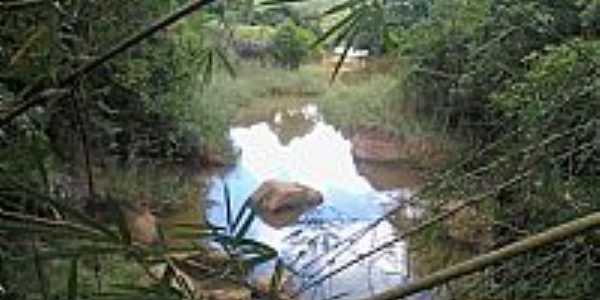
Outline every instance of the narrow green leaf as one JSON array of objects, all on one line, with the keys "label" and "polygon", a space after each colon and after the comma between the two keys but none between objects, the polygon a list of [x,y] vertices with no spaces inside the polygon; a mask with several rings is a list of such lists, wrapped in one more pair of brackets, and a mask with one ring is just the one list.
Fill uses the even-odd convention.
[{"label": "narrow green leaf", "polygon": [[[315,48],[316,47],[328,39],[335,34],[340,32],[345,26],[353,22],[357,18],[362,14],[361,10],[356,10],[358,11],[354,11],[343,19],[338,22],[321,35],[312,43],[311,48]],[[338,39],[342,39],[345,37],[338,35]]]},{"label": "narrow green leaf", "polygon": [[358,5],[366,1],[364,0],[349,0],[336,5],[335,5],[324,12],[323,11],[323,15],[329,15],[338,13],[344,10],[353,8]]},{"label": "narrow green leaf", "polygon": [[232,233],[234,228],[233,229],[232,212],[232,203],[231,194],[227,183],[223,180],[223,195],[225,203],[226,209],[226,217],[227,227],[230,234]]},{"label": "narrow green leaf", "polygon": [[284,271],[284,267],[283,262],[279,259],[277,259],[275,266],[274,271],[271,277],[270,283],[269,294],[271,298],[276,299],[277,299],[279,293],[279,289],[281,285]]},{"label": "narrow green leaf", "polygon": [[207,53],[206,61],[205,63],[205,67],[202,75],[203,77],[203,83],[204,85],[208,85],[212,82],[213,68],[214,59],[214,55],[213,51],[209,50]]},{"label": "narrow green leaf", "polygon": [[206,224],[198,223],[189,223],[184,222],[180,223],[174,223],[169,225],[176,228],[180,228],[195,229],[202,228],[207,225]]},{"label": "narrow green leaf", "polygon": [[249,209],[249,207],[253,200],[250,196],[249,198],[247,198],[242,206],[238,212],[234,221],[232,225],[232,232],[235,232],[242,219],[242,218],[247,210]]},{"label": "narrow green leaf", "polygon": [[347,55],[356,36],[356,31],[354,31],[350,37],[347,43],[341,56],[337,62],[331,77],[330,80],[330,85],[334,82],[338,75],[341,68],[347,57]]},{"label": "narrow green leaf", "polygon": [[250,210],[250,212],[243,224],[240,228],[239,231],[236,232],[235,236],[235,240],[238,241],[242,239],[247,233],[255,219],[255,214],[254,210]]},{"label": "narrow green leaf", "polygon": [[45,236],[50,236],[54,239],[72,240],[77,239],[83,239],[92,241],[105,242],[111,241],[110,239],[104,236],[95,234],[88,231],[82,231],[78,230],[74,227],[66,226],[52,226],[40,224],[29,223],[25,221],[13,221],[6,223],[0,223],[0,232],[13,232],[17,231],[23,234],[42,234]]},{"label": "narrow green leaf", "polygon": [[341,68],[347,57],[349,51],[359,31],[361,22],[368,11],[368,6],[364,6],[357,10],[356,11],[357,15],[351,21],[345,29],[338,35],[337,39],[342,40],[346,39],[346,44],[342,55],[336,64],[330,80],[330,84],[334,82],[338,75]]},{"label": "narrow green leaf", "polygon": [[259,4],[262,6],[270,6],[279,5],[287,3],[297,3],[311,1],[309,0],[267,0],[269,1],[264,1]]},{"label": "narrow green leaf", "polygon": [[237,76],[235,69],[223,49],[217,48],[216,51],[217,54],[220,59],[221,62],[224,66],[229,75],[233,78],[236,78]]},{"label": "narrow green leaf", "polygon": [[45,195],[41,194],[36,191],[29,188],[15,181],[11,181],[14,185],[19,187],[23,192],[27,192],[29,197],[28,198],[35,201],[40,201],[48,203],[54,206],[58,210],[62,213],[68,215],[72,217],[76,220],[82,223],[82,225],[86,225],[96,230],[105,234],[115,240],[120,240],[116,233],[111,230],[103,224],[93,219],[81,212],[76,209],[69,206],[63,203]]},{"label": "narrow green leaf", "polygon": [[[188,283],[178,272],[174,272],[174,277],[178,285],[182,287],[187,295],[188,298],[192,299],[196,299],[196,295],[194,292],[194,288],[188,284]],[[175,264],[173,259],[168,256],[163,257],[169,267],[173,270],[177,270],[177,268]]]}]

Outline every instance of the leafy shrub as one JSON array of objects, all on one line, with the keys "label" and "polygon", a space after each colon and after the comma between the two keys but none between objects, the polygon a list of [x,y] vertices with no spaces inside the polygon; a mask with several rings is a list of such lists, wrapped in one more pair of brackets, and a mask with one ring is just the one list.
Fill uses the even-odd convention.
[{"label": "leafy shrub", "polygon": [[298,26],[291,21],[288,21],[278,27],[274,37],[273,38],[273,54],[274,58],[279,65],[286,68],[293,69],[299,68],[301,62],[308,58],[311,53],[311,44],[315,39],[315,35],[310,31]]},{"label": "leafy shrub", "polygon": [[268,42],[272,40],[276,32],[275,26],[261,25],[252,26],[244,25],[239,25],[233,30],[235,30],[234,34],[237,39],[256,41],[264,42]]}]

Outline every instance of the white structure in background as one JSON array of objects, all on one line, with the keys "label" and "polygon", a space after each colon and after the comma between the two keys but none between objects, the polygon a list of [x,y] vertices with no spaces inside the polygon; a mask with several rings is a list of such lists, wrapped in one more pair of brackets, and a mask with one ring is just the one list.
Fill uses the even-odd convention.
[{"label": "white structure in background", "polygon": [[[369,50],[365,49],[355,49],[354,47],[350,47],[347,52],[341,71],[348,71],[354,69],[360,69],[366,67],[366,61],[369,56]],[[338,46],[334,48],[332,55],[326,57],[325,60],[326,65],[334,67],[342,57],[346,50],[346,46]]]},{"label": "white structure in background", "polygon": [[[348,48],[347,58],[364,59],[366,59],[369,55],[369,50],[365,49],[356,49],[352,47]],[[337,56],[342,56],[346,48],[345,46],[339,46],[334,48],[334,54]]]}]

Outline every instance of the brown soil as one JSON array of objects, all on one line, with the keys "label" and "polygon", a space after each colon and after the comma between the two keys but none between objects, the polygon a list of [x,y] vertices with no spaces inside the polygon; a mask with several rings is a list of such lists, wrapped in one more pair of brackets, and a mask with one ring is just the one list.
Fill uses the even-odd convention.
[{"label": "brown soil", "polygon": [[416,162],[416,164],[431,167],[437,166],[446,159],[446,155],[443,150],[443,141],[438,141],[431,137],[402,137],[380,128],[375,127],[369,128],[361,128],[353,132],[350,139],[353,147],[352,151],[354,156],[358,161],[377,162],[396,162],[400,161],[411,162]]},{"label": "brown soil", "polygon": [[389,190],[401,187],[413,190],[417,190],[425,183],[426,175],[423,171],[410,164],[400,162],[390,163],[383,163],[360,161],[356,161],[355,163],[360,175],[364,177],[378,190]]}]

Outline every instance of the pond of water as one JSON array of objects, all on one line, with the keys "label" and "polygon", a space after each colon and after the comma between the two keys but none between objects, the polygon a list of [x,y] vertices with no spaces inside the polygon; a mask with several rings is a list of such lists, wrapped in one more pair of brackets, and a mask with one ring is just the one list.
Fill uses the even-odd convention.
[{"label": "pond of water", "polygon": [[[300,108],[274,112],[263,121],[252,125],[232,128],[230,134],[233,144],[240,154],[236,165],[223,176],[212,178],[208,197],[215,204],[208,207],[207,218],[212,224],[225,225],[224,183],[229,187],[234,211],[239,210],[243,203],[264,181],[273,179],[300,183],[322,192],[324,200],[321,205],[305,213],[296,223],[280,228],[274,228],[257,218],[248,232],[249,237],[269,245],[278,251],[293,277],[294,285],[298,287],[333,270],[382,243],[393,238],[397,233],[397,228],[385,220],[359,240],[340,251],[336,247],[411,195],[409,187],[398,186],[388,190],[376,190],[375,186],[359,173],[351,152],[351,142],[323,119],[315,105],[308,104]],[[349,268],[319,286],[302,294],[301,299],[329,299],[338,295],[345,295],[347,299],[359,299],[383,291],[392,286],[405,283],[410,279],[411,268],[407,253],[407,242],[401,242],[383,252]],[[409,210],[404,210],[409,218],[417,212]],[[419,295],[419,299],[427,299],[428,295]]]}]

